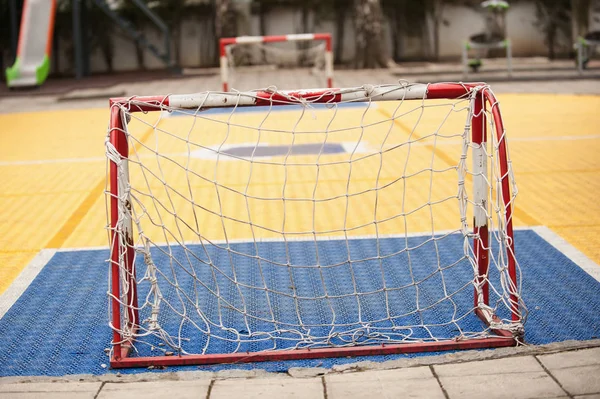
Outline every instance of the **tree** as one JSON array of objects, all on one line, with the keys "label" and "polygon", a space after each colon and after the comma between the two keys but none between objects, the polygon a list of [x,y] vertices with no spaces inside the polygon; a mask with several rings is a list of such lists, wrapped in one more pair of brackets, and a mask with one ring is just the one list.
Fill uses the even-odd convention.
[{"label": "tree", "polygon": [[545,41],[548,48],[548,57],[551,61],[556,58],[556,53],[559,42],[560,34],[564,37],[570,38],[572,33],[571,30],[571,0],[535,0],[537,18],[536,25],[541,30],[545,37]]},{"label": "tree", "polygon": [[589,16],[591,12],[592,0],[571,0],[572,20],[572,31],[571,35],[572,41],[576,41],[578,37],[583,36],[587,33],[589,26]]},{"label": "tree", "polygon": [[237,26],[237,14],[232,0],[215,0],[215,31],[217,39],[225,37],[233,37],[237,36],[238,27]]},{"label": "tree", "polygon": [[355,68],[367,68],[388,67],[390,63],[390,59],[384,44],[383,29],[383,14],[380,0],[354,0],[356,42]]},{"label": "tree", "polygon": [[439,60],[440,51],[439,44],[440,27],[443,22],[443,18],[444,0],[426,0],[425,4],[426,3],[429,16],[429,20],[432,21],[433,31],[430,39],[432,50],[434,60]]},{"label": "tree", "polygon": [[334,30],[336,39],[335,43],[334,54],[334,59],[336,63],[341,63],[343,58],[343,49],[345,30],[345,23],[348,9],[346,0],[334,0],[333,3],[334,10],[333,11],[335,23],[335,30]]},{"label": "tree", "polygon": [[181,37],[183,20],[183,16],[191,11],[186,5],[186,0],[156,0],[151,2],[153,10],[162,18],[168,27],[170,32],[172,47],[174,51],[172,56],[175,61],[175,65],[179,67],[181,60]]}]

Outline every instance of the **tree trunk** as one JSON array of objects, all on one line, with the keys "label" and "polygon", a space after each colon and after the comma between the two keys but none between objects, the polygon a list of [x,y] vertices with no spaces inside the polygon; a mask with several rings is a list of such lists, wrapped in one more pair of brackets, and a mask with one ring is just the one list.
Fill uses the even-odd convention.
[{"label": "tree trunk", "polygon": [[547,36],[548,48],[549,52],[548,56],[549,60],[554,60],[556,56],[555,47],[557,28],[555,24],[551,23],[548,28]]},{"label": "tree trunk", "polygon": [[113,71],[114,48],[111,35],[106,35],[106,38],[103,39],[101,43],[101,49],[107,68],[108,73],[112,73]]},{"label": "tree trunk", "polygon": [[[266,35],[266,6],[263,2],[259,3],[259,33],[262,37]],[[266,53],[264,49],[265,48],[261,48],[261,63],[266,63],[267,61]]]},{"label": "tree trunk", "polygon": [[[310,5],[308,0],[304,0],[302,3],[301,13],[301,17],[302,33],[308,33],[312,30],[309,25],[309,11],[310,11],[309,7]],[[307,61],[306,55],[304,51],[299,51],[299,65],[305,65]],[[309,48],[309,43],[305,41],[300,41],[296,43],[299,50],[305,50]]]},{"label": "tree trunk", "polygon": [[571,0],[571,6],[572,38],[572,42],[575,42],[580,36],[584,36],[588,31],[589,27],[589,15],[591,14],[591,10],[592,0]]},{"label": "tree trunk", "polygon": [[354,6],[355,12],[356,45],[355,68],[366,68],[387,67],[390,60],[384,45],[383,30],[383,15],[380,0],[355,0]]},{"label": "tree trunk", "polygon": [[335,63],[341,63],[342,59],[343,47],[345,31],[345,22],[346,18],[347,4],[343,1],[338,0],[334,3],[335,23],[335,34],[336,40],[335,44],[334,55]]},{"label": "tree trunk", "polygon": [[176,20],[177,21],[171,31],[172,36],[171,37],[171,41],[173,44],[173,51],[174,49],[173,55],[175,66],[179,67],[181,64],[181,18],[177,17]]},{"label": "tree trunk", "polygon": [[391,27],[392,41],[392,57],[395,62],[400,59],[401,55],[399,51],[399,45],[401,40],[401,36],[399,32],[399,27],[400,25],[399,20],[399,16],[398,7],[393,7],[390,11],[392,14],[392,19],[393,23]]},{"label": "tree trunk", "polygon": [[142,71],[146,70],[144,52],[144,50],[138,41],[134,41],[136,57],[137,65],[137,69],[142,70]]},{"label": "tree trunk", "polygon": [[439,60],[440,54],[439,41],[440,29],[440,25],[443,19],[443,4],[442,0],[433,0],[433,38],[432,36],[433,43],[433,57],[435,61]]},{"label": "tree trunk", "polygon": [[215,0],[215,30],[217,38],[229,37],[233,37],[237,36],[237,28],[236,13],[232,0]]}]

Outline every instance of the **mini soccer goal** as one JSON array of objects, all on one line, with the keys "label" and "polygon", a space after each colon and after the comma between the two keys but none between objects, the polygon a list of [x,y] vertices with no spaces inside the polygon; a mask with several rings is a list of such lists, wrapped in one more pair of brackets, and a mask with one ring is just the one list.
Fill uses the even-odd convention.
[{"label": "mini soccer goal", "polygon": [[[261,86],[261,82],[256,82],[257,76],[259,80],[264,76],[266,82],[280,90],[299,87],[295,82],[295,75],[301,75],[303,81],[310,80],[311,75],[315,87],[324,87],[331,88],[333,84],[333,63],[331,34],[326,33],[294,34],[275,36],[245,36],[220,39],[220,66],[223,91],[233,89],[237,90]],[[245,72],[252,72],[251,76]]]},{"label": "mini soccer goal", "polygon": [[106,148],[108,177],[106,194],[110,243],[109,302],[112,334],[111,364],[113,368],[187,364],[206,364],[391,354],[511,346],[522,340],[524,315],[519,268],[515,256],[512,211],[516,193],[505,131],[498,102],[487,84],[401,84],[297,91],[203,92],[195,94],[112,99]]}]

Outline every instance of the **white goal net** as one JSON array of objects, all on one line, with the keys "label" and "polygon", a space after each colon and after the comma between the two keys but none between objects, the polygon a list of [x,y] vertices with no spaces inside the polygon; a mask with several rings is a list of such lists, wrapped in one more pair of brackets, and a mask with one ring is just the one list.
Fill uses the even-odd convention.
[{"label": "white goal net", "polygon": [[[452,84],[424,85],[401,84],[315,91],[289,92],[258,91],[242,93],[207,92],[186,96],[118,99],[113,101],[111,123],[106,144],[110,182],[107,193],[111,247],[111,326],[114,331],[114,366],[127,357],[196,356],[273,353],[291,353],[322,348],[351,348],[369,345],[400,347],[404,344],[428,345],[423,350],[466,347],[501,346],[512,344],[522,331],[520,275],[514,253],[511,209],[516,190],[498,106],[488,86]],[[346,352],[327,352],[327,356],[342,356]]]},{"label": "white goal net", "polygon": [[331,49],[331,37],[327,34],[297,34],[280,36],[253,36],[221,39],[220,47],[221,51],[221,75],[224,91],[233,90],[248,90],[257,87],[275,87],[279,90],[295,88],[301,88],[301,83],[308,83],[313,87],[332,87],[333,63]]}]

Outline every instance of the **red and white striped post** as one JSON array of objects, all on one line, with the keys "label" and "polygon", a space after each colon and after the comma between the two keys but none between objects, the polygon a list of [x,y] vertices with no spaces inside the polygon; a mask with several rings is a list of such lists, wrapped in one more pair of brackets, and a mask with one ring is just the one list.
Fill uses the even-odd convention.
[{"label": "red and white striped post", "polygon": [[224,38],[220,38],[220,66],[223,91],[226,92],[229,90],[229,67],[226,52],[226,47],[230,45],[239,44],[266,43],[296,41],[323,41],[326,43],[325,62],[325,73],[327,81],[327,88],[333,88],[333,65],[332,42],[330,33],[316,33],[314,34],[295,34],[271,36],[247,36]]}]

